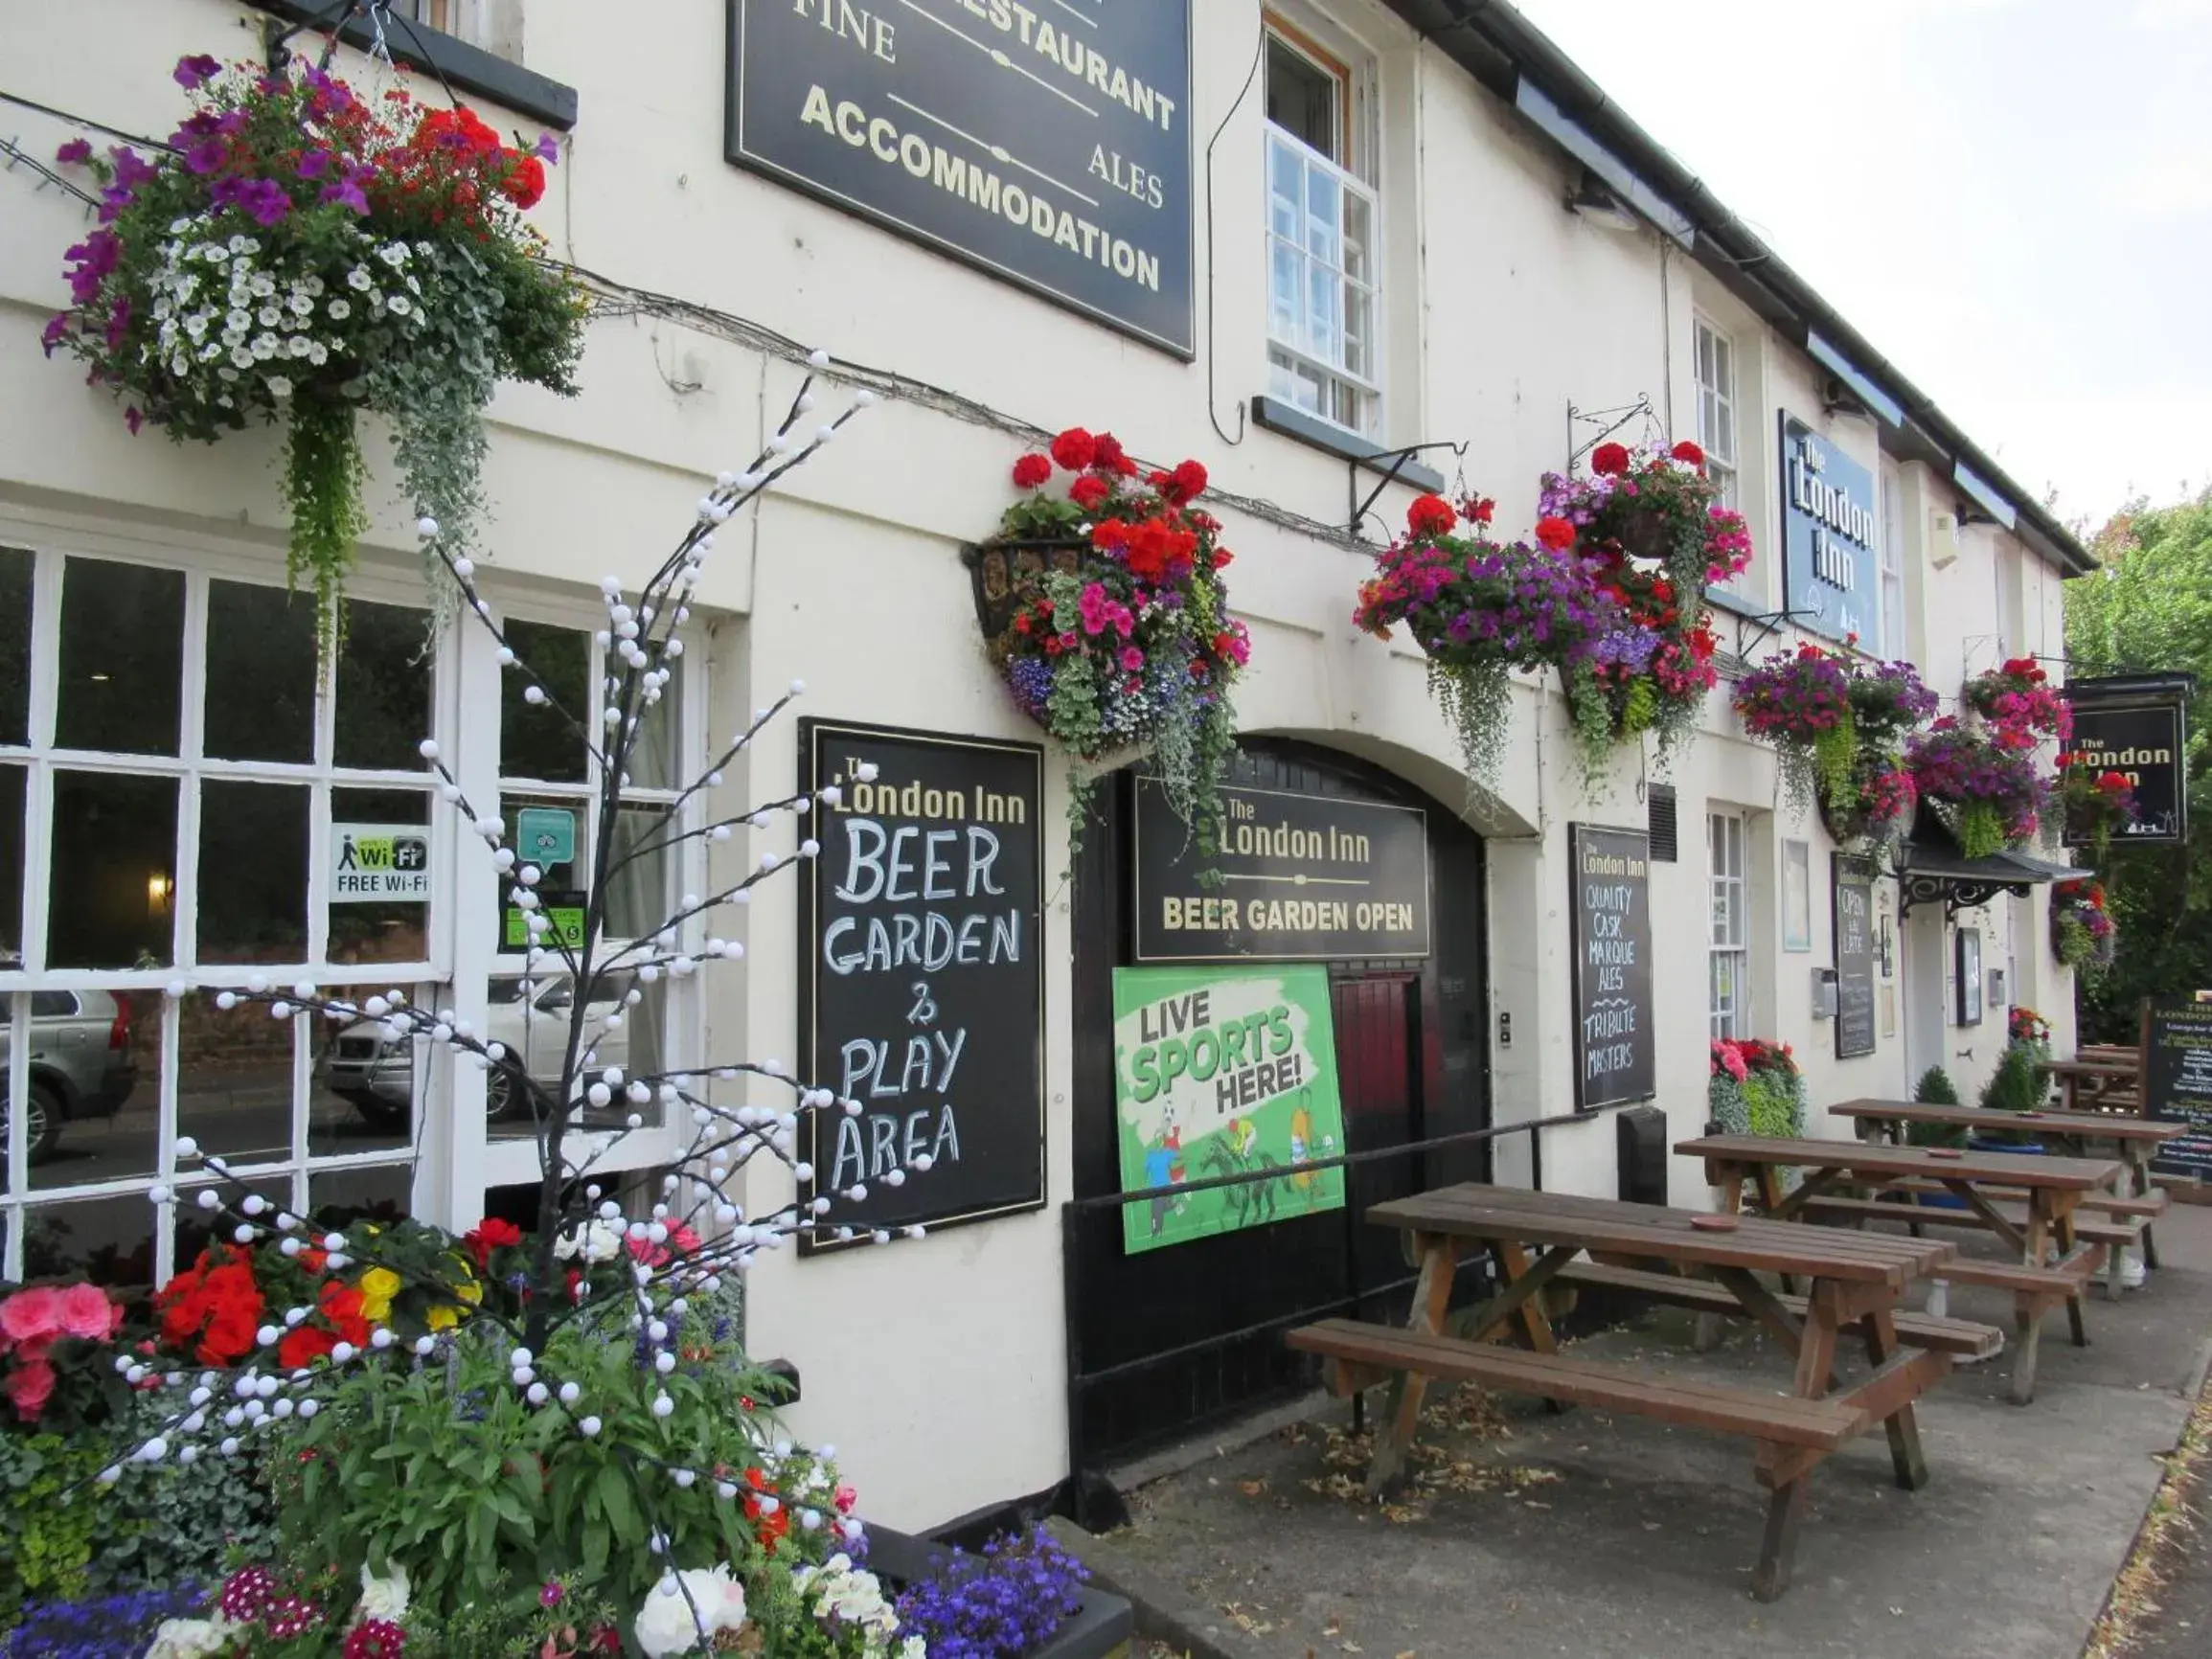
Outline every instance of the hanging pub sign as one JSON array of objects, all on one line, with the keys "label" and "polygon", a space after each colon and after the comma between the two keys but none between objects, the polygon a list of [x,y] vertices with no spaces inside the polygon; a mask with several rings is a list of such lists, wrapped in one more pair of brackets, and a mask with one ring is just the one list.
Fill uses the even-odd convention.
[{"label": "hanging pub sign", "polygon": [[[1040,935],[1042,752],[1039,746],[820,720],[800,721],[801,789],[840,788],[838,803],[818,807],[812,830],[820,849],[801,882],[800,1033],[807,1080],[861,1108],[810,1113],[811,1181],[803,1193],[832,1196],[831,1221],[868,1230],[973,1220],[1042,1205],[1044,1193],[1043,966]],[[835,1246],[829,1238],[801,1243],[804,1252]]]},{"label": "hanging pub sign", "polygon": [[1649,841],[1645,831],[1569,824],[1573,963],[1575,1094],[1576,1110],[1590,1110],[1651,1099],[1655,1095],[1655,1029],[1652,969]]},{"label": "hanging pub sign", "polygon": [[[2128,845],[2178,844],[2187,840],[2186,704],[2195,682],[2186,674],[2144,675],[2071,680],[2063,688],[2072,715],[2073,735],[2062,748],[2059,763],[2097,774],[2115,771],[2128,779],[2132,792],[2135,820],[2111,830],[2113,842]],[[2069,844],[2086,845],[2092,839],[2086,827],[2069,822],[2065,834]]]},{"label": "hanging pub sign", "polygon": [[1280,962],[1426,957],[1431,949],[1425,812],[1389,803],[1238,787],[1220,788],[1222,847],[1206,857],[1171,809],[1158,781],[1140,775],[1136,784],[1135,830],[1136,957],[1140,962],[1257,959]]},{"label": "hanging pub sign", "polygon": [[1832,856],[1833,922],[1837,998],[1835,1021],[1835,1046],[1837,1058],[1861,1057],[1876,1052],[1876,943],[1874,914],[1875,865],[1865,858],[1840,853]]},{"label": "hanging pub sign", "polygon": [[2188,1125],[2186,1132],[2160,1145],[2153,1164],[2155,1171],[2212,1178],[2212,992],[2199,992],[2195,998],[2145,999],[2140,1032],[2143,1110],[2152,1119]]},{"label": "hanging pub sign", "polygon": [[1877,545],[1879,520],[1873,474],[1840,448],[1785,411],[1780,418],[1787,607],[1797,625],[1838,641],[1855,634],[1861,648],[1877,656],[1882,655]]},{"label": "hanging pub sign", "polygon": [[732,0],[727,158],[1186,358],[1194,354],[1190,0]]},{"label": "hanging pub sign", "polygon": [[1217,1176],[1282,1171],[1247,1182],[1123,1205],[1125,1253],[1131,1255],[1202,1237],[1344,1207],[1343,1169],[1300,1170],[1301,1164],[1340,1154],[1344,1132],[1334,1045],[1334,1015],[1327,968],[1317,964],[1120,968],[1113,975],[1116,1096],[1122,1192],[1132,1193]]}]

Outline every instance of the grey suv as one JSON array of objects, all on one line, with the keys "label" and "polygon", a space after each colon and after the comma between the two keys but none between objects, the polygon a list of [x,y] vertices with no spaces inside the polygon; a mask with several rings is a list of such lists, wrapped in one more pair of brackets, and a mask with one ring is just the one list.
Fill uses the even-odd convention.
[{"label": "grey suv", "polygon": [[[48,1157],[57,1146],[65,1121],[112,1117],[132,1095],[139,1069],[132,1056],[129,1007],[107,991],[86,989],[32,991],[27,1148],[33,1163]],[[5,1136],[9,1115],[10,1033],[7,1019],[0,1017],[0,1138]],[[0,998],[0,1015],[4,1015],[6,1001]]]}]

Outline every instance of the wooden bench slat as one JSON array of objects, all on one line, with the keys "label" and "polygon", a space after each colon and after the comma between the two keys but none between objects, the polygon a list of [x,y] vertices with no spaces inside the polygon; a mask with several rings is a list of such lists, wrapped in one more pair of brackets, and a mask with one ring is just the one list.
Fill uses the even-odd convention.
[{"label": "wooden bench slat", "polygon": [[1337,1318],[1291,1330],[1285,1339],[1291,1348],[1362,1365],[1417,1372],[1427,1376],[1475,1382],[1511,1392],[1655,1418],[1664,1421],[1824,1450],[1838,1448],[1861,1426],[1861,1412],[1843,1404],[1673,1379],[1657,1380],[1644,1373],[1568,1355],[1541,1354]]},{"label": "wooden bench slat", "polygon": [[[1709,1281],[1585,1261],[1571,1263],[1555,1277],[1555,1283],[1636,1293],[1699,1311],[1740,1317],[1752,1316],[1725,1288]],[[1905,1345],[1976,1358],[1989,1358],[2001,1352],[2005,1338],[1998,1328],[1960,1319],[1939,1317],[1901,1309],[1893,1316],[1897,1337]],[[1806,1297],[1777,1293],[1775,1300],[1791,1313],[1802,1318],[1808,1309]]]},{"label": "wooden bench slat", "polygon": [[[1808,1200],[1804,1208],[1808,1214],[1900,1221],[1925,1225],[1947,1226],[1987,1231],[1988,1223],[1973,1212],[1943,1206],[1824,1195]],[[2099,1220],[2077,1217],[2074,1228],[2077,1238],[2107,1245],[2133,1245],[2139,1237],[2143,1223],[2140,1219]],[[1999,1205],[1995,1207],[2018,1227],[2026,1227],[2026,1212]]]},{"label": "wooden bench slat", "polygon": [[[2148,1219],[2164,1215],[2172,1202],[2170,1196],[2163,1189],[2154,1189],[2150,1194],[2125,1197],[2109,1193],[2098,1193],[2084,1196],[2077,1208],[2120,1216],[2139,1216]],[[1946,1195],[1949,1190],[1935,1180],[1904,1179],[1886,1184],[1885,1190]],[[1994,1196],[2018,1200],[2026,1190],[1983,1183],[1983,1191]]]},{"label": "wooden bench slat", "polygon": [[2092,1279],[2105,1255],[2103,1245],[2086,1244],[2065,1260],[2041,1268],[2018,1263],[1962,1257],[1946,1266],[1939,1277],[1955,1284],[1970,1284],[2034,1295],[2064,1297],[2070,1294]]}]

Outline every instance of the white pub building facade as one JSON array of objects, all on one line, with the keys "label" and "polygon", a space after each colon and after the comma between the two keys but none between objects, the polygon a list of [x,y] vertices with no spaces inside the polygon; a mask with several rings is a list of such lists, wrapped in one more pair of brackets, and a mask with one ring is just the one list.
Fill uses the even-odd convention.
[{"label": "white pub building facade", "polygon": [[[1201,972],[1235,891],[1178,887],[1149,792],[1127,769],[1099,785],[1090,830],[1070,848],[1068,761],[1019,710],[984,649],[972,557],[1014,497],[1011,464],[1067,426],[1112,433],[1148,466],[1201,460],[1251,660],[1237,693],[1240,856],[1362,867],[1362,890],[1269,889],[1264,927],[1320,989],[1275,1064],[1305,1156],[1438,1139],[1578,1112],[1575,838],[1592,828],[1626,833],[1650,948],[1637,1009],[1663,1147],[1702,1129],[1712,1037],[1791,1043],[1813,1102],[1904,1093],[1932,1064],[1971,1091],[1996,1061],[2010,1005],[2038,1009],[2070,1049],[2072,978],[2049,954],[2044,885],[1912,899],[1886,865],[1873,885],[1873,1052],[1836,1057],[1833,840],[1785,803],[1773,751],[1745,738],[1722,687],[1671,763],[1631,741],[1585,793],[1557,682],[1519,677],[1498,776],[1471,792],[1416,646],[1354,627],[1356,591],[1419,492],[1494,495],[1500,534],[1525,534],[1541,473],[1582,466],[1594,441],[1696,442],[1754,537],[1755,562],[1713,602],[1723,669],[1811,639],[1912,662],[1939,693],[2011,657],[2062,653],[2062,585],[2088,557],[2033,499],[1512,10],[1426,0],[663,0],[646,32],[574,0],[412,0],[387,35],[416,95],[443,102],[436,73],[500,132],[559,148],[535,223],[596,298],[576,399],[508,386],[492,406],[482,590],[514,636],[589,696],[602,577],[657,561],[713,475],[757,455],[819,347],[832,401],[866,386],[882,399],[721,539],[697,596],[673,708],[620,831],[787,790],[804,764],[879,757],[871,869],[944,919],[874,943],[858,899],[774,883],[737,920],[747,959],[658,990],[629,1026],[633,1055],[779,1057],[870,1099],[849,1165],[933,1153],[904,1191],[924,1239],[767,1258],[747,1284],[748,1347],[799,1371],[798,1433],[832,1442],[879,1519],[918,1529],[1049,1489],[1126,1450],[1297,1381],[1275,1334],[1287,1315],[1344,1294],[1347,1228],[1309,1186],[1240,1229],[1157,1247],[1096,1199],[1132,1189],[1115,1123],[1115,975],[1168,964]],[[415,756],[428,734],[470,792],[573,861],[589,834],[590,761],[504,686],[491,644],[455,626],[430,648],[413,522],[378,436],[344,656],[319,682],[302,603],[287,603],[273,434],[173,445],[38,348],[86,208],[20,164],[0,176],[0,986],[11,1109],[0,1203],[9,1281],[87,1267],[118,1284],[158,1283],[190,1258],[189,1204],[148,1205],[189,1135],[292,1203],[406,1211],[461,1228],[512,1203],[536,1158],[494,1075],[162,995],[170,981],[398,987],[499,1028],[516,1010],[519,963],[491,875]],[[188,109],[169,72],[183,54],[261,59],[270,34],[329,10],[273,0],[0,0],[1,134],[41,161],[71,137],[167,133]],[[1624,1180],[1615,1111],[1360,1169],[1351,1200],[1471,1177],[1611,1196]],[[759,855],[743,839],[633,865],[610,926]],[[796,678],[809,693],[705,807],[680,783]],[[651,1125],[606,1154],[645,1193],[681,1136]],[[975,1018],[909,1041],[910,979]],[[1698,1165],[1664,1157],[1669,1201],[1708,1202]],[[332,71],[379,86],[356,18]],[[1372,1285],[1403,1273],[1380,1238],[1350,1263]],[[1232,1027],[1254,1057],[1275,1041],[1258,1013]],[[753,1209],[789,1197],[758,1165]]]}]

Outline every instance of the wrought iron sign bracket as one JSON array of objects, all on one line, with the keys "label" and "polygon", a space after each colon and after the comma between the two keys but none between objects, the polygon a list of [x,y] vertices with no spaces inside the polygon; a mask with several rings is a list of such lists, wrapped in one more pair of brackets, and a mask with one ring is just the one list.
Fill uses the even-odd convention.
[{"label": "wrought iron sign bracket", "polygon": [[[1785,608],[1776,612],[1753,616],[1736,614],[1736,655],[1747,663],[1751,651],[1759,648],[1786,623],[1817,613],[1808,610]],[[1746,628],[1757,628],[1757,632],[1747,643],[1745,637]]]},{"label": "wrought iron sign bracket", "polygon": [[[1399,481],[1401,470],[1418,455],[1433,450],[1450,449],[1456,459],[1464,461],[1469,441],[1433,441],[1350,458],[1347,462],[1350,514],[1348,533],[1357,536],[1363,521],[1383,490]],[[1380,472],[1380,479],[1363,498],[1360,493],[1360,470],[1363,466]]]},{"label": "wrought iron sign bracket", "polygon": [[[1572,474],[1577,464],[1599,444],[1620,430],[1640,419],[1645,422],[1647,433],[1656,435],[1658,431],[1655,412],[1648,395],[1640,394],[1632,403],[1595,410],[1581,409],[1570,402],[1567,408],[1568,473]],[[1583,426],[1594,426],[1600,429],[1585,442],[1577,443],[1577,428]]]}]

